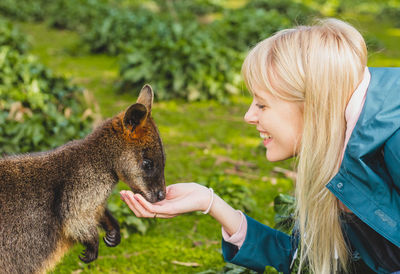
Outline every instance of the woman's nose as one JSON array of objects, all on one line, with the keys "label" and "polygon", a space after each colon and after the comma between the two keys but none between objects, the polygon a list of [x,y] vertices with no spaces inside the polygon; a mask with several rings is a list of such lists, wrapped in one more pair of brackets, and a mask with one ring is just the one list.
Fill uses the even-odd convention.
[{"label": "woman's nose", "polygon": [[256,110],[253,103],[251,105],[246,113],[244,117],[245,122],[249,123],[250,124],[256,124],[258,120],[258,118]]}]

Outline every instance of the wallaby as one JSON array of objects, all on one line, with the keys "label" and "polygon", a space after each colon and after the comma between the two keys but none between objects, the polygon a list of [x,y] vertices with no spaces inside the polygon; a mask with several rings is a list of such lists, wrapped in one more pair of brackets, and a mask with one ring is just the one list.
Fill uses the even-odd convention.
[{"label": "wallaby", "polygon": [[79,258],[87,264],[97,258],[99,241],[98,226],[102,227],[106,232],[104,239],[106,245],[112,247],[120,243],[119,224],[106,208],[106,201],[114,186],[121,180],[128,184],[133,191],[142,194],[150,203],[163,200],[166,194],[164,174],[165,159],[163,147],[158,130],[151,116],[153,90],[148,84],[142,88],[136,103],[130,106],[127,110],[112,118],[107,120],[84,139],[70,142],[51,151],[6,157],[0,160],[0,273],[43,273],[53,268],[71,246],[77,242],[82,243],[86,249]]}]

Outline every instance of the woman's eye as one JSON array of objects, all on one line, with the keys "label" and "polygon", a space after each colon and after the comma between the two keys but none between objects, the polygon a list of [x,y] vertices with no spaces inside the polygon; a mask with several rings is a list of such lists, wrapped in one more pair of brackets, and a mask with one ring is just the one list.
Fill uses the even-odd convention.
[{"label": "woman's eye", "polygon": [[147,170],[151,170],[153,167],[153,161],[149,159],[145,159],[143,162],[143,169]]},{"label": "woman's eye", "polygon": [[256,104],[256,105],[259,109],[263,109],[267,106],[264,105]]}]

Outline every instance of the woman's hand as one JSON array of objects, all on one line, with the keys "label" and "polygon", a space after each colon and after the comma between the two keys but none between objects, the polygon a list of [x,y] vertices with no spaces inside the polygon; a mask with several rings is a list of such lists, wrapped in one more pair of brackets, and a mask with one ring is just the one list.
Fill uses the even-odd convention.
[{"label": "woman's hand", "polygon": [[134,213],[137,217],[154,218],[152,217],[167,218],[171,218],[184,213],[202,210],[202,211],[206,210],[211,200],[211,193],[208,188],[196,183],[180,183],[167,186],[166,191],[166,198],[159,202],[153,204],[144,199],[142,195],[133,193],[133,192],[124,190],[120,192],[121,197],[124,201]]}]

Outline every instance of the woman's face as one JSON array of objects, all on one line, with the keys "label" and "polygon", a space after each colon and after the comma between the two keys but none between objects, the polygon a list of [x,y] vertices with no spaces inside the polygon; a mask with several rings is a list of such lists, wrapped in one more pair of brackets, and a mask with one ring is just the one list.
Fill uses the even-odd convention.
[{"label": "woman's face", "polygon": [[296,155],[299,151],[300,144],[303,126],[303,118],[302,107],[303,103],[286,101],[278,98],[268,92],[261,90],[256,90],[253,94],[253,100],[244,118],[247,123],[255,125],[257,129],[260,133],[260,137],[263,139],[263,143],[266,148],[266,158],[270,161],[276,161],[288,159]]}]

